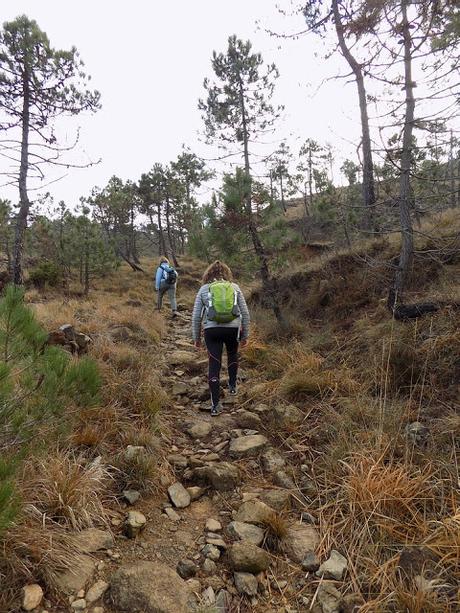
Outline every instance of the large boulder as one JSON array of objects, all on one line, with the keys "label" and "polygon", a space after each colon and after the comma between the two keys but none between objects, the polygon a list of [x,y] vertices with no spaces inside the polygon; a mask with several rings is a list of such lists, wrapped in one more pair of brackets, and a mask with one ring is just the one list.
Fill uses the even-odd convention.
[{"label": "large boulder", "polygon": [[124,611],[131,613],[175,613],[191,611],[191,594],[186,583],[171,569],[165,565],[158,562],[143,561],[122,566],[111,576],[109,598],[115,610]]},{"label": "large boulder", "polygon": [[270,563],[270,557],[268,553],[254,544],[247,541],[242,541],[233,544],[228,551],[228,555],[231,566],[235,572],[246,572],[256,574],[266,570]]},{"label": "large boulder", "polygon": [[235,465],[225,462],[222,462],[197,468],[193,471],[193,479],[211,486],[218,491],[232,491],[240,482],[240,471]]},{"label": "large boulder", "polygon": [[229,447],[229,453],[232,458],[244,458],[257,456],[267,445],[268,441],[266,437],[257,433],[256,435],[251,435],[239,437],[232,440]]},{"label": "large boulder", "polygon": [[319,543],[319,536],[317,531],[312,525],[296,525],[289,528],[287,534],[283,539],[282,544],[283,550],[293,562],[301,563],[310,552],[314,552]]}]

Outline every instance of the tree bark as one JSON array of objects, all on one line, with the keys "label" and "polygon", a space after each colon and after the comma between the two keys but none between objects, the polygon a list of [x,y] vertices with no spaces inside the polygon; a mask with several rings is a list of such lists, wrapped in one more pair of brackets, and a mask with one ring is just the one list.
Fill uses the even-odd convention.
[{"label": "tree bark", "polygon": [[244,155],[244,166],[248,184],[246,187],[247,191],[245,195],[249,232],[253,243],[254,250],[259,261],[260,271],[263,289],[270,299],[271,307],[278,322],[282,328],[286,328],[286,323],[279,304],[279,294],[276,280],[270,274],[267,255],[260,239],[252,211],[252,191],[249,154],[249,136],[247,127],[247,123],[243,89],[241,81],[240,80],[239,87],[240,104],[242,119]]},{"label": "tree bark", "polygon": [[163,231],[161,217],[161,205],[159,202],[157,205],[157,222],[159,233],[159,253],[160,257],[162,255],[166,256],[167,254],[166,244]]},{"label": "tree bark", "polygon": [[338,6],[340,0],[332,0],[332,7],[335,27],[339,44],[342,54],[348,63],[355,77],[358,91],[362,137],[363,161],[363,197],[365,209],[364,224],[367,231],[375,231],[375,205],[376,201],[372,153],[366,95],[363,72],[361,66],[357,61],[350,51],[345,40],[344,30]]},{"label": "tree bark", "polygon": [[27,190],[28,163],[29,135],[30,113],[30,93],[29,72],[26,64],[24,71],[23,78],[23,99],[22,122],[21,155],[19,181],[20,207],[16,220],[15,235],[13,254],[13,264],[12,277],[15,285],[21,285],[23,282],[23,268],[22,270],[25,235],[30,207]]},{"label": "tree bark", "polygon": [[175,267],[178,267],[178,261],[176,255],[175,245],[172,234],[171,230],[170,215],[170,199],[168,195],[166,198],[166,220],[167,232],[168,240],[173,261]]},{"label": "tree bark", "polygon": [[401,233],[401,251],[395,277],[395,300],[402,302],[404,290],[413,258],[413,229],[410,209],[411,189],[410,176],[412,156],[412,139],[415,107],[414,88],[412,77],[412,52],[411,48],[412,40],[407,13],[408,0],[401,0],[402,18],[402,32],[404,44],[404,84],[406,98],[405,107],[405,117],[403,135],[399,189],[399,206]]}]

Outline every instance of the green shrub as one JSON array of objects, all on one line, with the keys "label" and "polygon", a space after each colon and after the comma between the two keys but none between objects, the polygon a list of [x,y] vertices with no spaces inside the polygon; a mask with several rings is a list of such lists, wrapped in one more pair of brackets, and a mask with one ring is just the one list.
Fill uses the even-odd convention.
[{"label": "green shrub", "polygon": [[61,272],[56,263],[49,261],[44,261],[30,271],[29,276],[30,282],[37,288],[43,288],[47,284],[52,287],[57,286],[61,278]]}]

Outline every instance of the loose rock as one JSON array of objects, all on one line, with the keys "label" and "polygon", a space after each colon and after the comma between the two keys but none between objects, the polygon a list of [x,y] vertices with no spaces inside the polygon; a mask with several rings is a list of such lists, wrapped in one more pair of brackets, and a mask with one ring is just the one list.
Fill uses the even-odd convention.
[{"label": "loose rock", "polygon": [[85,554],[81,554],[74,559],[72,567],[65,571],[58,574],[55,579],[56,589],[66,595],[70,595],[78,593],[82,589],[84,589],[91,579],[95,570],[95,564],[92,558]]},{"label": "loose rock", "polygon": [[181,469],[185,469],[188,465],[188,461],[186,457],[180,454],[169,454],[167,457],[167,461],[175,468]]},{"label": "loose rock", "polygon": [[175,613],[191,611],[190,592],[186,583],[171,569],[165,565],[157,562],[143,561],[123,566],[112,575],[110,582],[110,599],[115,609],[128,612],[141,611],[145,613]]},{"label": "loose rock", "polygon": [[282,542],[282,546],[283,550],[293,562],[301,563],[309,553],[314,552],[319,543],[319,537],[318,533],[314,527],[310,525],[296,525],[289,528],[286,536]]},{"label": "loose rock", "polygon": [[125,526],[125,533],[128,538],[135,538],[139,533],[145,526],[147,520],[145,516],[141,512],[135,511],[129,511],[126,519]]},{"label": "loose rock", "polygon": [[275,490],[269,490],[265,491],[260,494],[260,500],[269,506],[273,509],[278,511],[282,511],[290,506],[291,495],[289,491],[282,489],[277,489]]},{"label": "loose rock", "polygon": [[202,496],[203,496],[206,491],[204,488],[197,486],[192,486],[186,488],[190,496],[192,502],[197,500]]},{"label": "loose rock", "polygon": [[266,519],[273,511],[272,509],[258,499],[256,499],[243,503],[240,507],[235,516],[235,520],[239,522],[254,524],[264,524]]},{"label": "loose rock", "polygon": [[82,598],[81,598],[74,600],[71,604],[71,608],[75,611],[84,611],[86,608],[86,604],[87,606],[86,600]]},{"label": "loose rock", "polygon": [[406,425],[405,430],[406,435],[408,439],[411,443],[421,447],[425,446],[427,444],[429,436],[429,430],[425,425],[417,421],[410,424]]},{"label": "loose rock", "polygon": [[172,502],[176,508],[185,508],[189,506],[191,501],[190,495],[182,484],[178,482],[176,482],[168,488],[168,494]]},{"label": "loose rock", "polygon": [[128,503],[132,505],[136,503],[140,498],[140,494],[141,493],[136,490],[123,490],[122,494],[124,498]]},{"label": "loose rock", "polygon": [[76,533],[73,537],[73,541],[78,550],[82,553],[94,553],[101,550],[109,549],[114,546],[114,540],[112,534],[108,531],[95,528],[89,528]]},{"label": "loose rock", "polygon": [[214,574],[217,570],[217,566],[215,562],[209,558],[206,558],[203,563],[202,568],[203,572],[204,572],[208,575],[210,575]]},{"label": "loose rock", "polygon": [[93,585],[89,589],[86,594],[85,599],[89,604],[95,602],[104,595],[108,588],[109,588],[109,584],[103,580],[99,580]]},{"label": "loose rock", "polygon": [[317,599],[322,609],[322,613],[339,613],[341,610],[340,604],[341,598],[341,594],[332,584],[328,583],[322,583],[318,590]]},{"label": "loose rock", "polygon": [[207,531],[213,532],[217,532],[221,530],[222,530],[222,526],[220,522],[219,521],[212,518],[209,518],[206,522],[206,523],[205,527]]},{"label": "loose rock", "polygon": [[336,550],[332,550],[329,559],[322,564],[321,565],[316,573],[318,577],[323,577],[327,579],[333,579],[338,581],[342,580],[347,569],[348,564],[346,558],[338,552]]},{"label": "loose rock", "polygon": [[267,552],[252,543],[246,541],[242,541],[233,544],[229,550],[229,560],[233,569],[238,572],[247,572],[256,574],[267,569],[270,563],[270,557]]},{"label": "loose rock", "polygon": [[275,407],[272,411],[272,417],[277,426],[284,428],[292,428],[298,425],[302,422],[303,418],[303,413],[296,407],[292,405],[286,406],[279,406]]},{"label": "loose rock", "polygon": [[258,434],[252,435],[239,437],[232,440],[229,447],[229,453],[232,458],[244,458],[257,456],[266,446],[268,444],[268,440],[265,436]]},{"label": "loose rock", "polygon": [[302,565],[302,569],[308,572],[314,572],[318,570],[320,563],[318,558],[315,552],[312,551],[307,553],[301,564]]},{"label": "loose rock", "polygon": [[186,430],[191,437],[195,439],[204,439],[211,433],[212,427],[210,423],[205,421],[197,421],[188,426]]},{"label": "loose rock", "polygon": [[286,463],[284,459],[277,451],[272,448],[268,448],[263,454],[261,458],[263,468],[265,472],[272,474],[279,470],[283,469]]},{"label": "loose rock", "polygon": [[258,546],[263,542],[264,536],[264,530],[255,525],[238,521],[234,521],[229,523],[226,529],[228,535],[233,538],[245,541],[249,541]]},{"label": "loose rock", "polygon": [[213,561],[218,561],[221,555],[220,551],[218,547],[212,544],[207,544],[203,547],[202,551],[203,555],[207,558],[211,559]]},{"label": "loose rock", "polygon": [[225,462],[220,462],[220,463],[198,468],[193,471],[193,478],[209,484],[217,491],[229,491],[234,489],[240,482],[240,473],[238,468],[233,464]]},{"label": "loose rock", "polygon": [[239,593],[248,596],[256,596],[258,589],[258,583],[257,579],[253,574],[245,572],[235,572],[234,577],[235,585]]},{"label": "loose rock", "polygon": [[237,425],[240,428],[246,428],[260,430],[263,426],[261,418],[256,414],[252,412],[243,409],[239,409],[234,416],[235,416]]},{"label": "loose rock", "polygon": [[179,561],[176,568],[177,572],[182,579],[188,579],[193,577],[197,574],[198,569],[194,562],[188,559],[184,559]]},{"label": "loose rock", "polygon": [[296,487],[294,482],[290,476],[284,471],[280,470],[275,473],[274,478],[274,483],[280,487],[292,490]]},{"label": "loose rock", "polygon": [[36,584],[29,584],[24,586],[22,590],[23,594],[22,601],[22,608],[26,611],[30,611],[36,608],[41,603],[43,596],[43,591],[40,585]]}]

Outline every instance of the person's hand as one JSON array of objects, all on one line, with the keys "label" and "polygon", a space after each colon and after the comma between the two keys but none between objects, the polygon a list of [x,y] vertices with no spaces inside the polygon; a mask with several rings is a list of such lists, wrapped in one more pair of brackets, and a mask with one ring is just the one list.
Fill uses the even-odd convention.
[{"label": "person's hand", "polygon": [[240,341],[240,347],[242,348],[246,347],[248,342],[247,339],[244,339]]}]

